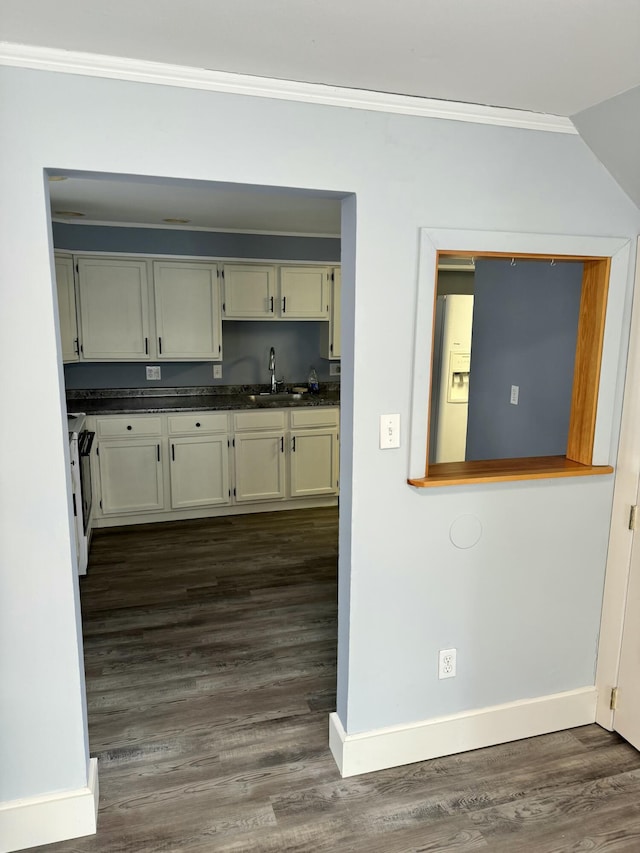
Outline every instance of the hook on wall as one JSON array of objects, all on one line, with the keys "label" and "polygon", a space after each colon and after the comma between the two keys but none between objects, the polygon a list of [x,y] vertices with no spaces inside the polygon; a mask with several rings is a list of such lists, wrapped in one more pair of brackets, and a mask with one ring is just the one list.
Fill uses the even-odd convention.
[{"label": "hook on wall", "polygon": [[555,259],[552,258],[550,264],[551,268],[552,267],[556,266],[556,262]]},{"label": "hook on wall", "polygon": [[511,267],[515,267],[516,265],[516,263],[515,258],[512,257],[510,265]]}]

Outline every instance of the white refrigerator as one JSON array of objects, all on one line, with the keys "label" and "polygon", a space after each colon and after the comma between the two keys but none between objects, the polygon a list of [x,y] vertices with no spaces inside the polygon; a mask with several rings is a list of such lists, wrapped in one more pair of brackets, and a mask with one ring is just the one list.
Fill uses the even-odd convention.
[{"label": "white refrigerator", "polygon": [[434,330],[434,348],[433,353],[429,440],[429,464],[465,461],[473,308],[473,296],[457,294],[437,297]]}]

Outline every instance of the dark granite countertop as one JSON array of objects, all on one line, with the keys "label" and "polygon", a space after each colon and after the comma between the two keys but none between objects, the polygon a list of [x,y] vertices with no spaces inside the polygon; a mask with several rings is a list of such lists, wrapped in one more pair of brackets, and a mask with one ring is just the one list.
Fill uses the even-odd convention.
[{"label": "dark granite countertop", "polygon": [[[67,392],[67,411],[82,411],[88,415],[111,414],[162,413],[188,411],[217,411],[265,408],[265,401],[258,405],[250,400],[248,396],[269,390],[264,386],[219,386],[213,387],[135,389],[71,390]],[[340,400],[339,385],[322,386],[319,394],[303,394],[299,400],[285,403],[278,401],[266,403],[267,407],[276,408],[339,406]]]}]

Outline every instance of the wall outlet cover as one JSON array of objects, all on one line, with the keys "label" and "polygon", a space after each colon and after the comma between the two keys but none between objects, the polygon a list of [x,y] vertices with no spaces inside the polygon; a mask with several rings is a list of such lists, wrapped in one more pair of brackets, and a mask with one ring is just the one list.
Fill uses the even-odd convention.
[{"label": "wall outlet cover", "polygon": [[161,366],[146,366],[146,379],[155,381],[161,379]]},{"label": "wall outlet cover", "polygon": [[222,365],[220,364],[214,364],[213,367],[213,378],[216,379],[221,379],[222,377]]},{"label": "wall outlet cover", "polygon": [[439,679],[451,678],[456,676],[457,658],[457,650],[454,648],[450,649],[444,649],[439,651],[438,666],[438,675]]},{"label": "wall outlet cover", "polygon": [[339,376],[341,373],[341,367],[340,363],[330,363],[329,368],[329,376]]}]

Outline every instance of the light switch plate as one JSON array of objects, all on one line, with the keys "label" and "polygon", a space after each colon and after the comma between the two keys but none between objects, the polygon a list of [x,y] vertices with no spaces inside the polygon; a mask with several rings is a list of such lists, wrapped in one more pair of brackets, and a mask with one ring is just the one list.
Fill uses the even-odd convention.
[{"label": "light switch plate", "polygon": [[341,367],[340,363],[332,362],[329,366],[329,376],[337,376],[341,374]]},{"label": "light switch plate", "polygon": [[400,414],[387,414],[380,416],[380,449],[394,449],[400,447]]},{"label": "light switch plate", "polygon": [[220,364],[214,364],[213,367],[213,378],[216,379],[221,379],[222,377],[222,365]]},{"label": "light switch plate", "polygon": [[519,386],[515,385],[511,385],[510,403],[513,405],[518,405],[519,399]]},{"label": "light switch plate", "polygon": [[146,380],[161,380],[161,366],[146,366]]}]

